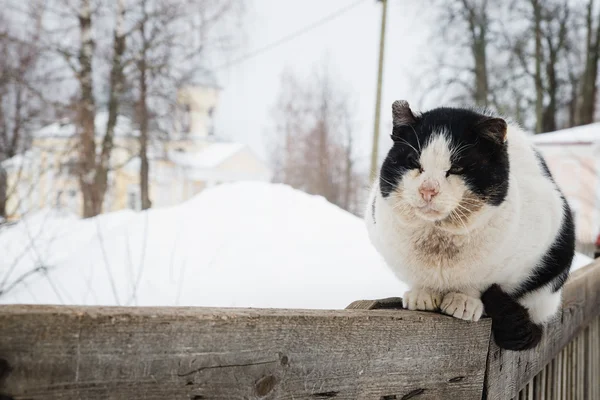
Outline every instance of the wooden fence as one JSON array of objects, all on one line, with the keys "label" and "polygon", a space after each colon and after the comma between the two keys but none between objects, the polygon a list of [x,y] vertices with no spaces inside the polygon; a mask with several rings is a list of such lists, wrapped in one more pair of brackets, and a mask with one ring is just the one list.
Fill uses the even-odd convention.
[{"label": "wooden fence", "polygon": [[260,309],[78,307],[9,305],[0,307],[0,399],[84,399],[180,399],[185,400],[234,399],[371,399],[375,400],[442,399],[447,400],[498,399],[600,399],[600,260],[574,273],[565,288],[563,313],[548,327],[541,346],[526,352],[502,351],[491,340],[491,321],[467,322],[438,314],[397,310],[361,310],[355,308],[372,308],[373,302],[366,301],[353,303],[352,309],[335,311]]}]

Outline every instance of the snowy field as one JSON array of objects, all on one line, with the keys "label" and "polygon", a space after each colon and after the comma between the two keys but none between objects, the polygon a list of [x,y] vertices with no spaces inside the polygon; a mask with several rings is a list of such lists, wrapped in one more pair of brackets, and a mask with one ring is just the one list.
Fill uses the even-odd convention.
[{"label": "snowy field", "polygon": [[[103,215],[93,219],[81,220],[52,211],[40,212],[15,225],[0,229],[0,290],[0,303],[30,303],[108,305],[170,305],[236,307],[271,307],[332,309],[343,308],[354,300],[401,296],[406,287],[393,276],[369,242],[362,220],[315,196],[311,196],[286,186],[261,183],[236,183],[209,189],[188,202],[175,207],[137,213],[126,211]],[[579,255],[575,264],[579,267],[591,262],[589,258]]]}]

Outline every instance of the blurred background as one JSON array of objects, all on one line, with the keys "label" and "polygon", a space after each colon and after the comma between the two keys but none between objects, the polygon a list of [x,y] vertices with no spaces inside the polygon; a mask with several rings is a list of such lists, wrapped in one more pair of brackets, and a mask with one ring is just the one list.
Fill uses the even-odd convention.
[{"label": "blurred background", "polygon": [[588,0],[69,0],[0,0],[0,303],[25,303],[340,308],[359,298],[399,296],[406,287],[391,274],[370,244],[360,219],[371,180],[391,143],[391,103],[397,99],[408,100],[414,111],[444,105],[489,107],[524,127],[538,145],[577,216],[578,265],[586,264],[600,245],[600,114],[597,97],[600,47],[600,1]]}]

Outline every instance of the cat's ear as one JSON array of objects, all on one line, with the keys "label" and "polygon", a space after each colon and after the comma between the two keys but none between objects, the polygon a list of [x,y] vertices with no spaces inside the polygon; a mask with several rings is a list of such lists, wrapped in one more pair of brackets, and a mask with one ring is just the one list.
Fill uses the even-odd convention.
[{"label": "cat's ear", "polygon": [[498,144],[504,144],[507,139],[507,124],[505,120],[501,118],[491,117],[487,117],[477,123],[476,128],[480,134],[486,137],[492,141]]},{"label": "cat's ear", "polygon": [[416,116],[413,114],[407,101],[403,100],[396,100],[392,105],[393,126],[400,126],[413,125],[417,120]]}]

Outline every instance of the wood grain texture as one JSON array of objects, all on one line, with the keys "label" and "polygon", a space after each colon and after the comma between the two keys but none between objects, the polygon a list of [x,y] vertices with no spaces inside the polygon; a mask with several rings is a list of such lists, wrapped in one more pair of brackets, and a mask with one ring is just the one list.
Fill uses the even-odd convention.
[{"label": "wood grain texture", "polygon": [[345,310],[333,311],[185,308],[119,308],[40,306],[0,306],[0,359],[5,360],[11,370],[0,383],[0,393],[15,399],[158,399],[202,400],[207,399],[367,399],[371,400],[446,399],[481,400],[491,323],[488,319],[472,323],[437,314],[399,310]]},{"label": "wood grain texture", "polygon": [[398,297],[390,297],[388,298],[372,300],[358,300],[353,302],[345,308],[347,309],[360,309],[364,310],[385,309],[403,309],[402,304],[402,298]]},{"label": "wood grain texture", "polygon": [[[491,339],[488,358],[488,366],[485,385],[485,392],[487,400],[500,400],[518,398],[520,390],[550,363],[555,370],[554,377],[559,379],[553,383],[553,389],[548,391],[558,393],[551,397],[563,400],[568,398],[570,390],[575,390],[575,381],[571,373],[574,369],[573,358],[575,345],[570,343],[574,339],[590,325],[600,313],[600,259],[594,263],[574,272],[569,279],[563,292],[563,307],[561,312],[555,320],[547,326],[541,343],[534,349],[522,352],[517,352],[502,350]],[[600,377],[596,377],[594,382],[598,382]]]}]

